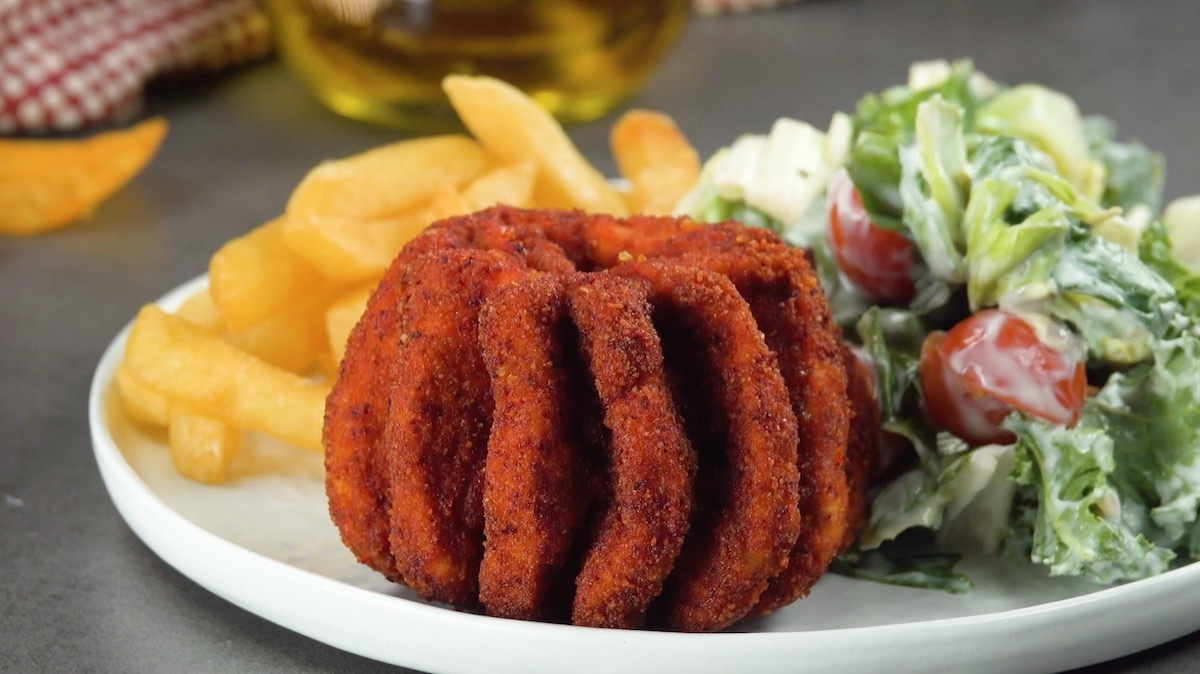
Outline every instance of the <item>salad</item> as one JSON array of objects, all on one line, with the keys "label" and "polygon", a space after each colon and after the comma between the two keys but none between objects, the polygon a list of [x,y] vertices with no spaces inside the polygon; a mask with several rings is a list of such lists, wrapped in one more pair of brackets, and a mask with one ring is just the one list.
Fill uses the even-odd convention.
[{"label": "salad", "polygon": [[879,580],[962,591],[970,582],[952,567],[958,553],[982,552],[1044,565],[1050,573],[1109,583],[1158,575],[1176,560],[1200,558],[1200,274],[1200,211],[1194,198],[1161,209],[1164,159],[1140,144],[1119,142],[1108,119],[1082,116],[1069,96],[1038,85],[1007,86],[987,78],[968,61],[913,64],[907,84],[863,97],[853,114],[838,113],[825,131],[791,119],[779,120],[767,135],[746,135],[707,160],[699,184],[680,204],[679,211],[705,221],[733,218],[776,230],[791,244],[809,248],[839,324],[875,373],[884,431],[869,519],[840,569]]}]

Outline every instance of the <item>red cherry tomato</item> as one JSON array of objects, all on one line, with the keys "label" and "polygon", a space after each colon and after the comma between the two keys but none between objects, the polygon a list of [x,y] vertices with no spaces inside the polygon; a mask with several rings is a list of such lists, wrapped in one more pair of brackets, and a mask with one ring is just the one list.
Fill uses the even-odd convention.
[{"label": "red cherry tomato", "polygon": [[1017,438],[999,426],[1014,409],[1060,425],[1073,426],[1080,418],[1087,393],[1086,377],[1081,351],[1061,352],[1042,341],[1032,325],[1014,314],[999,310],[987,310],[970,316],[946,333],[932,332],[924,342],[919,371],[929,417],[933,423],[974,445],[993,443],[1010,444]]},{"label": "red cherry tomato", "polygon": [[864,208],[860,196],[847,172],[842,168],[831,179],[829,190],[830,227],[829,239],[834,256],[846,277],[862,291],[881,301],[892,304],[906,304],[916,294],[912,277],[913,243],[899,233],[879,227],[872,222]]}]

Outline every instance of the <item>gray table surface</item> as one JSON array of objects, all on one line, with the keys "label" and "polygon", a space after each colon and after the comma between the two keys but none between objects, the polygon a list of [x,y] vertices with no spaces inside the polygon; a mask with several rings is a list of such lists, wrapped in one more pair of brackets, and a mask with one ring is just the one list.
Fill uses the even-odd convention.
[{"label": "gray table surface", "polygon": [[[394,132],[339,119],[316,104],[278,63],[268,63],[182,87],[154,89],[147,111],[167,115],[173,126],[161,153],[135,182],[107,201],[88,222],[38,238],[0,240],[0,560],[0,670],[7,672],[372,672],[392,669],[287,631],[215,597],[161,561],[131,533],[110,502],[92,459],[85,408],[89,380],[103,348],[141,304],[200,273],[218,244],[276,215],[304,172],[321,159],[342,156],[397,138]],[[824,124],[835,110],[851,108],[860,95],[903,80],[909,61],[970,55],[981,69],[1007,82],[1037,81],[1071,94],[1083,110],[1118,119],[1121,134],[1167,152],[1167,198],[1200,192],[1200,46],[1200,4],[1187,0],[1152,2],[1011,0],[993,3],[952,0],[824,0],[751,16],[694,20],[677,50],[634,104],[671,113],[705,156],[745,131],[763,131],[781,114]],[[1200,633],[1099,667],[1093,671],[1200,672]],[[607,147],[609,120],[571,129],[572,137],[602,170],[614,171]]]}]

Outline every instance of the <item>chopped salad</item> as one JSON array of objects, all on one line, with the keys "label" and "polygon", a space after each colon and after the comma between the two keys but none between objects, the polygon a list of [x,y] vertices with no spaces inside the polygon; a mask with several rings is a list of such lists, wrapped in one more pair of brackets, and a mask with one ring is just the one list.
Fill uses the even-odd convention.
[{"label": "chopped salad", "polygon": [[1050,573],[1112,583],[1163,573],[1175,559],[1200,558],[1200,274],[1200,206],[1194,198],[1161,209],[1164,159],[1140,144],[1117,141],[1113,123],[1101,117],[1083,116],[1069,96],[1035,84],[1008,86],[989,79],[968,61],[913,64],[907,84],[863,97],[853,114],[837,113],[826,130],[783,118],[765,135],[746,135],[707,160],[698,185],[677,210],[706,222],[730,218],[774,229],[793,245],[809,248],[839,324],[875,373],[884,429],[869,517],[856,546],[839,561],[839,569],[877,580],[963,591],[970,582],[954,569],[955,552],[983,552],[1045,565]]}]

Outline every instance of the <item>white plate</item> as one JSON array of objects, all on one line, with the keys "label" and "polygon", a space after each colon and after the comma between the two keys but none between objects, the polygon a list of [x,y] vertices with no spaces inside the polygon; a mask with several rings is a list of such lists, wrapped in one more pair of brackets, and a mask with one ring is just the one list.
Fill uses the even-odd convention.
[{"label": "white plate", "polygon": [[[891,587],[828,574],[807,599],[730,632],[704,635],[598,629],[497,619],[455,611],[425,602],[358,565],[342,545],[326,511],[321,457],[255,436],[237,466],[238,478],[223,486],[205,486],[183,479],[173,469],[162,438],[133,425],[116,406],[111,382],[124,350],[128,327],[111,344],[97,367],[90,394],[89,413],[96,459],[111,498],[133,531],[162,559],[207,589],[262,617],[327,644],[377,660],[435,673],[498,672],[757,672],[905,672],[909,671],[1040,672],[1078,667],[1141,650],[1199,629],[1200,564],[1185,566],[1151,579],[1109,588],[1047,577],[1033,566],[977,561],[966,567],[978,587],[966,595]],[[171,292],[159,302],[170,310],[207,282],[203,276]]]}]

